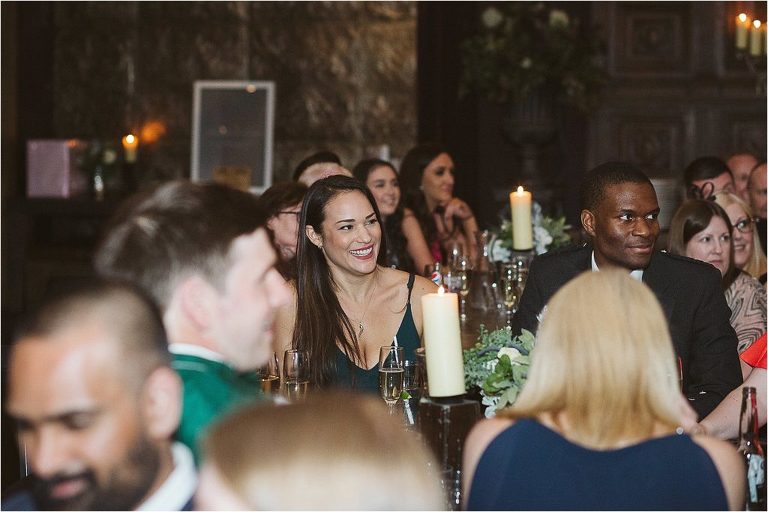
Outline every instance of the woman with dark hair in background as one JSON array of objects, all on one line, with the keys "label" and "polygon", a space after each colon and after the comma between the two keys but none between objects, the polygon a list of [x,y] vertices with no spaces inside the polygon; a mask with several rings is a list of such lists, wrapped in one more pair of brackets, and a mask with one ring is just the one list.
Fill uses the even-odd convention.
[{"label": "woman with dark hair in background", "polygon": [[418,222],[410,209],[402,207],[401,193],[398,175],[392,164],[386,161],[378,159],[367,159],[358,163],[353,170],[353,175],[367,186],[373,195],[384,222],[384,230],[387,240],[387,265],[409,272],[415,271],[421,273],[425,267],[434,263],[425,239]]},{"label": "woman with dark hair in background", "polygon": [[721,272],[726,301],[731,311],[730,322],[738,337],[738,352],[743,352],[762,335],[766,332],[766,297],[764,289],[757,280],[735,266],[732,239],[732,227],[727,213],[714,201],[695,199],[683,203],[672,218],[668,238],[668,251],[672,254],[682,255],[712,264]]},{"label": "woman with dark hair in background", "polygon": [[287,280],[295,277],[295,260],[298,235],[298,217],[300,213],[302,202],[308,188],[304,184],[296,182],[282,182],[274,185],[267,189],[258,199],[259,204],[265,211],[268,217],[267,228],[271,234],[279,255],[280,261],[276,267]]},{"label": "woman with dark hair in background", "polygon": [[448,153],[439,146],[432,144],[422,144],[411,149],[404,158],[401,167],[400,180],[404,196],[404,206],[413,211],[425,236],[433,257],[437,261],[446,262],[446,253],[453,246],[457,244],[473,263],[476,259],[477,249],[475,237],[478,227],[474,214],[467,203],[453,195],[454,181],[454,162]]},{"label": "woman with dark hair in background", "polygon": [[415,359],[414,351],[421,345],[422,323],[421,298],[424,294],[435,291],[436,286],[427,279],[384,266],[387,240],[382,236],[381,217],[374,198],[368,188],[357,179],[343,176],[333,176],[316,181],[309,189],[305,197],[300,218],[297,258],[297,277],[294,288],[295,299],[279,312],[276,324],[276,345],[282,350],[293,348],[309,351],[310,362],[310,382],[313,387],[343,386],[371,392],[378,392],[378,363],[380,346],[396,343],[404,348],[406,358]]}]

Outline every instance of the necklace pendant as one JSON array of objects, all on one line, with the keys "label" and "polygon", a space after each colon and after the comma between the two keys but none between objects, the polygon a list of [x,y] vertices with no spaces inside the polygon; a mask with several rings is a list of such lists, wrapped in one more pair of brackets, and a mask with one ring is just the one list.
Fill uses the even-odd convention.
[{"label": "necklace pendant", "polygon": [[359,322],[359,327],[358,336],[362,335],[363,331],[364,331],[364,327],[362,322]]}]

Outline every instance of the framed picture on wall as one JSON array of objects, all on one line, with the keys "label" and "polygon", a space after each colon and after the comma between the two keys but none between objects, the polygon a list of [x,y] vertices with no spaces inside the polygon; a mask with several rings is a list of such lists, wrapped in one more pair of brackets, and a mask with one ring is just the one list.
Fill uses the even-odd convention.
[{"label": "framed picture on wall", "polygon": [[191,174],[192,181],[216,181],[260,194],[272,184],[273,127],[274,121],[275,86],[272,81],[194,81]]}]

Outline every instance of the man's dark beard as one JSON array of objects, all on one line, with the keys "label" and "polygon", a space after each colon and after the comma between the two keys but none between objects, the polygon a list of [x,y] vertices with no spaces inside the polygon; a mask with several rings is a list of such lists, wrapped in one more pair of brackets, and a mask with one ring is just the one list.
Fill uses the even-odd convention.
[{"label": "man's dark beard", "polygon": [[[39,510],[133,510],[145,499],[158,474],[160,463],[160,454],[147,438],[140,434],[136,444],[128,451],[129,459],[115,466],[104,486],[100,486],[92,468],[76,475],[57,475],[48,479],[36,478],[33,490]],[[85,478],[87,487],[82,493],[67,499],[59,499],[51,497],[51,489],[57,484],[75,478]]]}]

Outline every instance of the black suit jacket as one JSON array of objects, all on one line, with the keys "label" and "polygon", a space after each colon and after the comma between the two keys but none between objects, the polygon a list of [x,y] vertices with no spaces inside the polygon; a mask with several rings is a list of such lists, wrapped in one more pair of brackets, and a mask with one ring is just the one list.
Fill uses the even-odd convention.
[{"label": "black suit jacket", "polygon": [[[683,388],[701,420],[733,389],[741,384],[742,380],[737,350],[737,337],[729,322],[730,310],[725,302],[720,273],[711,265],[687,258],[656,252],[652,256],[649,266],[644,270],[643,281],[654,293],[665,313],[674,347],[682,362],[683,370]],[[539,256],[532,262],[523,295],[512,323],[512,333],[525,329],[535,332],[538,326],[537,317],[551,297],[566,283],[582,272],[591,270],[592,247],[587,246]]]}]

